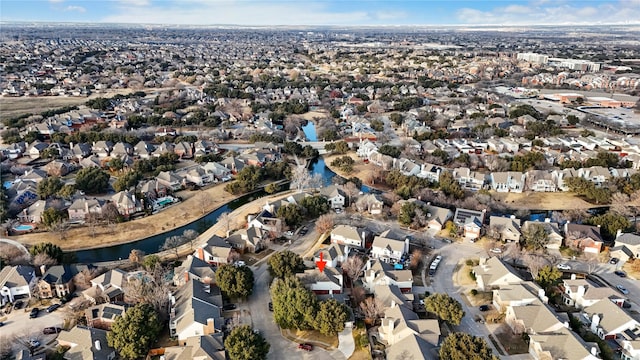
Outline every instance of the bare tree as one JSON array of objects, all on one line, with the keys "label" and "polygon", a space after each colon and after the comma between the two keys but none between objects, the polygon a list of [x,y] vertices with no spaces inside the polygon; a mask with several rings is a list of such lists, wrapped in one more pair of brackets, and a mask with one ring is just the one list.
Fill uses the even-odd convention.
[{"label": "bare tree", "polygon": [[190,229],[187,229],[183,231],[182,237],[185,241],[187,243],[190,245],[190,249],[193,250],[193,249],[198,237],[198,233],[194,230]]},{"label": "bare tree", "polygon": [[533,278],[537,278],[540,269],[546,265],[547,265],[547,261],[543,257],[536,254],[529,253],[529,254],[524,255],[522,259],[525,266],[527,266]]},{"label": "bare tree", "polygon": [[318,233],[323,234],[333,229],[335,222],[335,215],[331,214],[325,214],[323,215],[322,215],[317,219],[315,223],[316,229]]},{"label": "bare tree", "polygon": [[343,271],[351,281],[351,288],[353,288],[353,284],[358,278],[360,274],[363,269],[364,264],[362,259],[358,256],[350,256],[342,265],[342,269]]},{"label": "bare tree", "polygon": [[144,251],[136,249],[132,249],[129,256],[129,261],[133,264],[137,265],[141,264],[143,260],[145,255]]},{"label": "bare tree", "polygon": [[206,192],[202,191],[196,196],[197,205],[200,210],[202,215],[206,214],[213,202],[210,194]]},{"label": "bare tree", "polygon": [[361,302],[365,300],[366,296],[366,290],[361,286],[355,286],[351,291],[351,297],[352,303],[356,306],[358,306]]},{"label": "bare tree", "polygon": [[49,228],[51,232],[57,233],[60,241],[64,240],[66,236],[66,233],[70,226],[69,222],[65,220],[62,220],[50,225]]},{"label": "bare tree", "polygon": [[594,254],[585,254],[584,257],[584,263],[586,264],[587,268],[587,272],[588,274],[592,274],[595,270],[597,266],[599,263],[598,255]]},{"label": "bare tree", "polygon": [[299,192],[305,189],[310,187],[311,180],[311,176],[308,170],[303,165],[299,165],[294,169],[292,173],[291,188],[296,190]]},{"label": "bare tree", "polygon": [[414,214],[414,216],[412,220],[412,225],[415,229],[419,229],[425,226],[427,222],[427,218],[425,213],[424,212],[421,208],[416,208]]},{"label": "bare tree", "polygon": [[90,212],[85,218],[85,222],[84,220],[85,225],[89,228],[91,236],[94,238],[97,232],[97,225],[99,224],[100,220],[99,216],[97,214],[93,213]]},{"label": "bare tree", "polygon": [[230,215],[228,212],[224,212],[219,215],[217,222],[218,221],[222,226],[225,231],[225,236],[228,236],[230,232],[233,228],[232,224],[234,220]]},{"label": "bare tree", "polygon": [[48,266],[56,265],[58,263],[56,259],[51,258],[50,256],[45,253],[38,253],[33,257],[32,262],[35,267],[39,267],[43,265]]},{"label": "bare tree", "polygon": [[30,262],[30,254],[26,253],[16,246],[6,243],[0,243],[0,259],[11,265],[15,265],[26,264]]},{"label": "bare tree", "polygon": [[169,295],[171,290],[170,285],[166,280],[169,270],[158,264],[154,268],[149,271],[146,276],[140,279],[136,278],[132,278],[127,281],[124,288],[125,296],[128,302],[139,303],[147,303],[152,305],[156,310],[162,319],[166,319],[168,315]]},{"label": "bare tree", "polygon": [[344,190],[348,197],[347,207],[350,207],[354,200],[354,196],[358,195],[360,191],[356,185],[356,184],[350,181],[343,186]]},{"label": "bare tree", "polygon": [[366,320],[367,320],[373,324],[376,320],[384,315],[385,308],[383,303],[378,299],[373,297],[369,297],[360,303],[360,307]]},{"label": "bare tree", "polygon": [[616,192],[618,193],[613,194],[611,198],[611,210],[623,216],[627,217],[632,215],[632,211],[631,200],[629,196],[620,192]]},{"label": "bare tree", "polygon": [[95,278],[99,272],[97,268],[92,270],[88,269],[84,269],[84,270],[74,276],[73,281],[76,288],[80,290],[84,290],[91,287],[91,280]]},{"label": "bare tree", "polygon": [[170,251],[174,253],[176,260],[179,258],[179,251],[178,251],[180,246],[185,243],[185,239],[181,236],[169,236],[171,237],[167,237],[165,241],[161,247],[160,250],[165,251]]}]

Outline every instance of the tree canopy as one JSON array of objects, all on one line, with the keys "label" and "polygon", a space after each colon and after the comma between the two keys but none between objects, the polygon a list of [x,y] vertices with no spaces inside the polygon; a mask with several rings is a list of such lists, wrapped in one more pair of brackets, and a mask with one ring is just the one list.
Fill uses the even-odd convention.
[{"label": "tree canopy", "polygon": [[492,354],[492,350],[483,338],[464,333],[455,332],[447,336],[441,345],[440,352],[439,350],[440,359],[445,360],[458,360],[462,359],[469,360],[497,360],[498,358]]},{"label": "tree canopy", "polygon": [[546,265],[539,270],[536,279],[536,281],[542,288],[547,289],[552,286],[558,283],[562,277],[562,272],[557,268],[552,266]]},{"label": "tree canopy", "polygon": [[344,329],[344,323],[348,320],[349,316],[348,312],[345,306],[334,299],[329,299],[321,302],[316,317],[315,328],[323,334],[326,335],[334,335],[340,332]]},{"label": "tree canopy", "polygon": [[297,272],[304,269],[303,259],[297,254],[289,250],[285,250],[276,253],[271,256],[268,261],[269,271],[271,275],[280,278],[284,278],[288,276],[293,276]]},{"label": "tree canopy", "polygon": [[604,214],[592,217],[586,220],[585,223],[591,225],[600,226],[602,236],[604,240],[610,242],[615,240],[616,234],[618,230],[624,230],[628,229],[631,225],[630,221],[623,215],[618,214],[610,211]]},{"label": "tree canopy", "polygon": [[58,246],[49,242],[45,243],[39,243],[30,248],[29,251],[32,256],[35,256],[39,254],[45,254],[59,263],[63,261],[63,253],[62,249]]},{"label": "tree canopy", "polygon": [[278,217],[284,219],[286,224],[289,226],[295,227],[299,225],[303,220],[302,209],[299,205],[295,204],[289,204],[282,206],[278,209],[277,214]]},{"label": "tree canopy", "polygon": [[447,294],[437,293],[431,295],[424,300],[426,310],[436,315],[441,319],[454,325],[459,325],[465,313],[462,308],[462,305],[456,300]]},{"label": "tree canopy", "polygon": [[523,231],[522,235],[522,244],[526,249],[533,250],[537,250],[544,249],[548,242],[548,235],[545,229],[542,225],[538,224],[532,224]]},{"label": "tree canopy", "polygon": [[67,216],[67,212],[51,207],[49,207],[42,212],[41,217],[41,221],[44,226],[50,227],[56,224],[60,223],[65,220]]},{"label": "tree canopy", "polygon": [[249,325],[243,325],[234,328],[224,341],[224,345],[230,360],[262,360],[266,359],[270,348],[270,346],[260,334],[253,331]]},{"label": "tree canopy", "polygon": [[64,184],[59,177],[52,176],[44,179],[38,183],[37,189],[37,193],[40,198],[44,200],[60,191],[64,185]]},{"label": "tree canopy", "polygon": [[239,298],[246,299],[253,292],[254,278],[253,273],[249,267],[245,266],[221,265],[217,270],[215,275],[217,284],[223,293],[224,293],[231,298]]},{"label": "tree canopy", "polygon": [[107,333],[107,340],[109,345],[117,350],[119,355],[126,359],[138,359],[146,356],[150,348],[157,339],[162,327],[162,325],[154,308],[148,304],[142,303],[136,305],[128,310],[124,316],[117,317],[111,328],[111,331]]},{"label": "tree canopy", "polygon": [[109,186],[109,175],[105,172],[98,168],[90,167],[79,170],[76,176],[76,188],[85,192],[88,194],[97,194],[104,193],[108,190]]}]

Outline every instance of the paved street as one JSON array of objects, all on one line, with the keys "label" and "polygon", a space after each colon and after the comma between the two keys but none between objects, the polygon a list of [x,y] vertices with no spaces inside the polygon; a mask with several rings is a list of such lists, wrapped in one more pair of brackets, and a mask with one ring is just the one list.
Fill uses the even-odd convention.
[{"label": "paved street", "polygon": [[55,339],[57,335],[43,335],[42,330],[46,327],[62,327],[63,321],[63,312],[59,309],[52,313],[48,313],[43,309],[37,318],[33,319],[29,318],[30,308],[26,312],[24,308],[13,311],[7,315],[7,319],[4,321],[5,325],[0,328],[0,346],[11,346],[14,352],[24,348],[19,342],[11,340],[15,337],[39,340],[42,345],[35,351],[40,351]]}]

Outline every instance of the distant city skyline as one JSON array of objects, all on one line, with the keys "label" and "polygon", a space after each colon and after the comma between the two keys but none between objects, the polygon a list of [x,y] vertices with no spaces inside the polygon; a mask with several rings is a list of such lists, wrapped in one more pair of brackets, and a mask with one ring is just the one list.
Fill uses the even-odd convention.
[{"label": "distant city skyline", "polygon": [[393,0],[387,1],[363,0],[358,1],[340,0],[311,1],[175,0],[113,0],[109,1],[43,0],[3,0],[0,4],[0,20],[7,22],[20,21],[53,22],[106,23],[199,25],[241,25],[245,26],[284,25],[344,25],[348,26],[371,25],[557,25],[640,24],[640,0],[601,0],[583,1],[549,0],[516,1],[512,0],[466,1]]}]

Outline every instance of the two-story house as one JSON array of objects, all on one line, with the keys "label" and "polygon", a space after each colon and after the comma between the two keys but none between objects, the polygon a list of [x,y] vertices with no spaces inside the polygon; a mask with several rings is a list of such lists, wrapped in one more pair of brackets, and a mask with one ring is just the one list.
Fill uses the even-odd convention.
[{"label": "two-story house", "polygon": [[223,303],[221,294],[219,288],[213,284],[205,284],[192,279],[177,290],[170,298],[170,312],[169,327],[171,336],[176,337],[181,345],[185,345],[187,339],[194,336],[206,335],[223,332],[224,320],[222,314],[222,307]]},{"label": "two-story house", "polygon": [[219,265],[231,263],[232,254],[234,253],[233,246],[217,235],[214,235],[203,245],[195,250],[194,256],[209,264],[218,266]]},{"label": "two-story house", "polygon": [[352,248],[356,248],[363,249],[365,246],[366,234],[364,230],[360,230],[355,227],[347,225],[337,225],[331,232],[331,243],[348,246]]},{"label": "two-story house", "polygon": [[400,262],[403,256],[409,252],[409,239],[400,240],[386,237],[383,234],[374,238],[371,249],[371,257],[387,263],[391,262],[393,263]]},{"label": "two-story house", "polygon": [[12,303],[21,298],[30,298],[32,294],[32,290],[35,287],[37,278],[34,267],[23,265],[18,265],[14,266],[6,266],[0,270],[0,305],[4,306],[6,304],[10,302]]},{"label": "two-story house", "polygon": [[491,187],[494,190],[498,192],[511,192],[520,193],[524,190],[525,184],[525,174],[518,172],[508,171],[510,172],[493,172],[489,175]]}]

